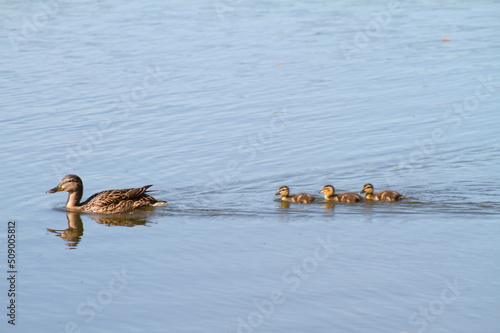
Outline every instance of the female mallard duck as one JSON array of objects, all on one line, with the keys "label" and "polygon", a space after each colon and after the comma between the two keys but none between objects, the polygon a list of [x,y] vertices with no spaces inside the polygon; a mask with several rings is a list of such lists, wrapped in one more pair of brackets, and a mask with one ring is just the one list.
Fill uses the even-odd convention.
[{"label": "female mallard duck", "polygon": [[66,207],[69,211],[86,212],[109,214],[115,214],[124,212],[141,207],[152,206],[164,206],[168,204],[164,201],[159,201],[146,193],[148,188],[153,185],[148,185],[140,188],[136,188],[117,190],[109,190],[96,193],[80,204],[83,192],[83,184],[81,179],[75,175],[66,175],[56,187],[45,193],[53,193],[61,191],[66,191],[69,193]]},{"label": "female mallard duck", "polygon": [[365,193],[365,199],[371,200],[375,200],[391,202],[398,201],[404,198],[405,197],[401,194],[395,191],[387,190],[379,192],[375,194],[372,192],[374,192],[374,188],[372,184],[365,184],[360,192],[361,195],[361,193]]},{"label": "female mallard duck", "polygon": [[364,201],[363,200],[363,198],[359,195],[355,193],[348,192],[338,193],[340,194],[335,194],[335,188],[331,185],[325,185],[322,190],[317,193],[324,193],[325,195],[324,197],[326,201],[335,201],[351,203]]},{"label": "female mallard duck", "polygon": [[281,200],[290,202],[301,203],[312,203],[316,198],[313,196],[309,194],[305,193],[300,193],[292,195],[290,195],[289,187],[285,186],[281,186],[278,190],[278,192],[274,196],[281,195]]}]

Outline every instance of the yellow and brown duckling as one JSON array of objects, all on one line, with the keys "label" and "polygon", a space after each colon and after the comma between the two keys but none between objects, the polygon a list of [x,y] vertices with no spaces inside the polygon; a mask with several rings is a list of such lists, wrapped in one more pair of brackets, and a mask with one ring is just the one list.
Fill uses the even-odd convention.
[{"label": "yellow and brown duckling", "polygon": [[374,189],[373,185],[368,183],[364,185],[362,191],[361,189],[360,194],[365,192],[365,199],[370,200],[374,200],[390,202],[398,201],[404,198],[405,197],[401,194],[395,191],[389,190],[382,191],[377,193],[373,193]]},{"label": "yellow and brown duckling", "polygon": [[83,192],[83,183],[79,176],[73,175],[66,175],[56,187],[45,193],[53,193],[61,191],[66,191],[69,193],[66,207],[69,211],[84,212],[89,212],[105,214],[114,214],[121,213],[138,208],[150,206],[163,206],[167,205],[167,201],[160,201],[145,193],[153,185],[149,185],[139,188],[133,188],[127,189],[102,191],[95,194],[90,197],[85,201],[80,203]]},{"label": "yellow and brown duckling", "polygon": [[317,193],[325,193],[324,197],[326,201],[334,201],[352,203],[359,202],[363,201],[363,198],[359,195],[355,193],[349,192],[345,192],[337,194],[335,194],[335,188],[331,185],[325,185],[322,190]]},{"label": "yellow and brown duckling", "polygon": [[290,191],[288,187],[286,186],[281,186],[278,190],[278,192],[274,196],[281,195],[281,200],[290,202],[301,203],[312,203],[316,198],[313,196],[309,194],[305,193],[300,193],[292,195],[290,195]]}]

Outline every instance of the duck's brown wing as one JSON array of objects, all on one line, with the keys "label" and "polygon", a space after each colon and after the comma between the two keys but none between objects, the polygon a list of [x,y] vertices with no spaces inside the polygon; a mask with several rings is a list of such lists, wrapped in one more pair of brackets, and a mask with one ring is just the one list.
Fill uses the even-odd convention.
[{"label": "duck's brown wing", "polygon": [[387,190],[386,191],[382,191],[378,193],[377,192],[377,197],[378,197],[380,201],[386,201],[390,202],[393,201],[397,201],[403,199],[404,197],[403,195],[395,191]]},{"label": "duck's brown wing", "polygon": [[309,194],[305,193],[300,193],[293,195],[294,201],[294,202],[303,203],[312,203],[316,198],[313,196]]},{"label": "duck's brown wing", "polygon": [[155,205],[166,205],[166,202],[162,201],[160,201],[147,194],[144,194],[134,201],[133,206],[134,209],[137,208]]},{"label": "duck's brown wing", "polygon": [[337,196],[339,201],[344,202],[352,203],[357,202],[359,202],[363,200],[363,198],[359,195],[355,193],[349,192],[345,192],[343,193],[339,193]]},{"label": "duck's brown wing", "polygon": [[106,213],[121,213],[133,209],[153,204],[156,200],[144,192],[153,185],[148,185],[140,188],[136,188],[116,190],[109,190],[100,192],[93,195],[85,202],[82,205],[87,212]]}]

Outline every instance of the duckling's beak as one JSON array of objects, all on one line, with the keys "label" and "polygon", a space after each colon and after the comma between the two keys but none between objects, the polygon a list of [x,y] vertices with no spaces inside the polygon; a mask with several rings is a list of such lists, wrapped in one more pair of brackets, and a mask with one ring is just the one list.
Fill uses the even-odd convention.
[{"label": "duckling's beak", "polygon": [[277,192],[274,196],[280,195],[280,192]]},{"label": "duckling's beak", "polygon": [[359,194],[365,193],[365,190],[364,189],[360,191]]},{"label": "duckling's beak", "polygon": [[317,193],[319,194],[324,193],[324,190],[322,190]]},{"label": "duckling's beak", "polygon": [[54,188],[47,191],[46,193],[53,193],[61,191],[64,191],[63,187],[62,187],[59,185],[55,187]]}]

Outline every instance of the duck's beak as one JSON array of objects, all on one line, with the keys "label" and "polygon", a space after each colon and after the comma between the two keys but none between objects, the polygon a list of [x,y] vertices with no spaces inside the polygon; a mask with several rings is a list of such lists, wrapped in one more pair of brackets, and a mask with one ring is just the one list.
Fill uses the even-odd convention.
[{"label": "duck's beak", "polygon": [[53,193],[61,191],[64,191],[63,187],[62,187],[59,185],[58,185],[52,189],[49,190],[45,193]]},{"label": "duck's beak", "polygon": [[274,196],[280,195],[280,192],[277,192]]},{"label": "duck's beak", "polygon": [[359,194],[365,193],[365,190],[364,189],[360,191]]},{"label": "duck's beak", "polygon": [[319,194],[324,193],[324,190],[322,190],[317,193]]}]

